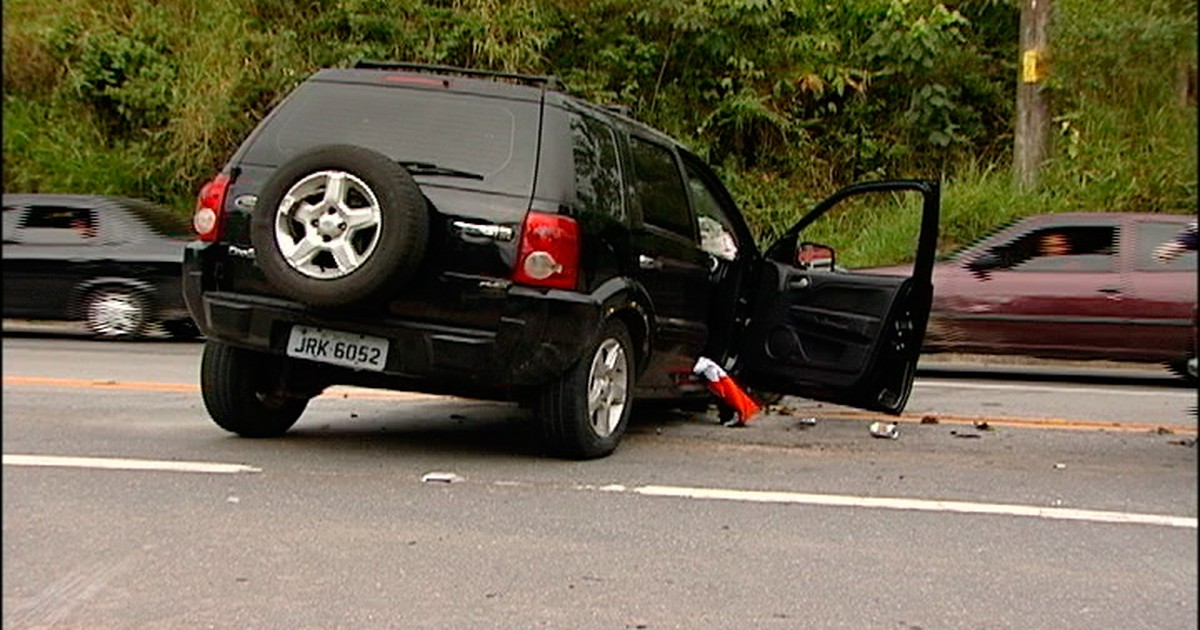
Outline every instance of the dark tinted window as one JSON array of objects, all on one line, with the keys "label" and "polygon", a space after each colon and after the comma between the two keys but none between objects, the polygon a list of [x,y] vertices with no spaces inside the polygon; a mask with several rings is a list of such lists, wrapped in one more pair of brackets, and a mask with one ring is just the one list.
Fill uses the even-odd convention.
[{"label": "dark tinted window", "polygon": [[617,158],[616,141],[613,131],[607,126],[586,116],[571,115],[570,120],[573,142],[576,194],[583,211],[603,214],[619,220],[624,220],[626,216],[621,183],[621,174]]},{"label": "dark tinted window", "polygon": [[484,180],[417,175],[423,181],[515,194],[530,194],[536,155],[539,112],[537,103],[475,96],[429,90],[342,83],[308,82],[296,89],[267,122],[266,126],[244,155],[245,162],[275,167],[297,154],[320,145],[345,144],[367,147],[399,161],[424,162],[483,176]]},{"label": "dark tinted window", "polygon": [[23,224],[17,238],[19,242],[30,244],[82,244],[93,242],[97,236],[97,223],[92,210],[88,208],[80,208],[56,206],[31,206],[25,215]]},{"label": "dark tinted window", "polygon": [[1184,251],[1172,260],[1161,262],[1155,259],[1154,250],[1163,244],[1173,240],[1187,228],[1186,224],[1180,223],[1158,222],[1141,222],[1137,224],[1136,240],[1137,252],[1136,269],[1142,271],[1193,271],[1197,269],[1197,250]]},{"label": "dark tinted window", "polygon": [[1001,263],[997,268],[1018,271],[1108,272],[1116,269],[1116,229],[1111,226],[1054,226],[1031,231],[1006,244],[991,249]]},{"label": "dark tinted window", "polygon": [[631,145],[633,164],[633,177],[644,221],[649,224],[695,239],[695,230],[688,204],[688,194],[672,152],[664,147],[633,137]]}]

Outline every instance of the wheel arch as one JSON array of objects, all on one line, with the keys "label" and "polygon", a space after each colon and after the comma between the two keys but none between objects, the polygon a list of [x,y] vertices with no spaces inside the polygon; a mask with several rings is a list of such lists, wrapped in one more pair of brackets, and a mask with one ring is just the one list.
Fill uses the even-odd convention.
[{"label": "wheel arch", "polygon": [[603,306],[597,335],[607,320],[614,319],[622,322],[628,331],[634,346],[635,373],[639,376],[647,363],[652,351],[654,330],[651,324],[653,320],[653,309],[651,300],[644,287],[628,278],[617,278],[602,286],[600,293]]}]

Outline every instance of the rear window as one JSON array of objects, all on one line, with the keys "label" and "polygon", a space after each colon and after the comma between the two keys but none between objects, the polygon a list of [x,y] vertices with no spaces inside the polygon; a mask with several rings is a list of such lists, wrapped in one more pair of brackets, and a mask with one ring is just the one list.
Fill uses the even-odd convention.
[{"label": "rear window", "polygon": [[483,176],[483,180],[445,176],[415,175],[422,182],[524,195],[531,192],[537,149],[539,103],[484,97],[432,90],[311,81],[299,86],[269,119],[246,151],[243,160],[254,165],[277,166],[308,149],[327,144],[349,144],[370,148],[399,161],[420,162]]}]

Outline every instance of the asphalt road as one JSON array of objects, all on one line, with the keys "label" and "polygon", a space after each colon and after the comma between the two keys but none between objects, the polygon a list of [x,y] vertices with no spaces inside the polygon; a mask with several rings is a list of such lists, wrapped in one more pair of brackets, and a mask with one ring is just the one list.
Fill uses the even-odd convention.
[{"label": "asphalt road", "polygon": [[[5,628],[808,628],[1177,628],[1197,625],[1197,479],[1193,390],[1135,378],[1100,383],[922,375],[897,440],[872,439],[865,428],[880,417],[789,398],[742,430],[720,427],[712,415],[641,414],[617,454],[603,460],[568,463],[539,454],[530,417],[512,405],[338,387],[315,401],[293,431],[279,440],[244,440],[227,435],[207,419],[196,390],[198,343],[100,343],[70,338],[8,337],[3,340],[3,616]],[[1141,409],[1142,417],[1114,420],[1081,411],[1079,400],[1102,400],[1125,416]],[[1183,410],[1180,418],[1146,415],[1153,401],[1164,398]],[[990,385],[1036,386],[1037,410],[1020,407],[1030,392]]]}]

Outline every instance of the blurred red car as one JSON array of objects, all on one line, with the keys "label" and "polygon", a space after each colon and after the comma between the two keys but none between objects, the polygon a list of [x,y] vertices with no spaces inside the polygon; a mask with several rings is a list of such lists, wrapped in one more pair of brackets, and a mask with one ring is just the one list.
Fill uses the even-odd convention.
[{"label": "blurred red car", "polygon": [[[1181,375],[1187,374],[1187,360],[1196,356],[1197,252],[1187,251],[1167,263],[1155,259],[1154,249],[1179,234],[1195,218],[1177,215],[1122,213],[1061,213],[1028,217],[958,253],[952,260],[935,264],[933,308],[923,347],[925,351],[1020,355],[1059,359],[1112,360],[1163,363]],[[892,268],[870,270],[887,274]]]}]

